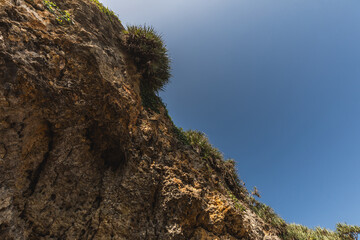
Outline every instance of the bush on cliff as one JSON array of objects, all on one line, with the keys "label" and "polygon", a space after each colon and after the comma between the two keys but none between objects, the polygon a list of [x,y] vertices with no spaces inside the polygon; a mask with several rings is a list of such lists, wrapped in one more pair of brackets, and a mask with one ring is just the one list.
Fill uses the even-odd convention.
[{"label": "bush on cliff", "polygon": [[345,240],[341,238],[340,238],[338,234],[337,233],[330,230],[324,228],[316,227],[315,229],[311,229],[305,226],[297,224],[287,224],[285,232],[282,239],[287,240],[338,240]]},{"label": "bush on cliff", "polygon": [[165,44],[164,43],[161,36],[155,31],[153,27],[145,26],[128,26],[126,31],[124,31],[125,35],[124,42],[123,42],[126,49],[133,59],[136,66],[142,75],[142,80],[141,82],[142,86],[155,92],[162,90],[164,86],[168,83],[170,76],[170,61]]},{"label": "bush on cliff", "polygon": [[360,226],[349,225],[340,223],[338,223],[336,229],[337,232],[341,238],[341,239],[348,240],[357,240],[359,239],[360,231]]},{"label": "bush on cliff", "polygon": [[184,132],[184,134],[186,137],[190,145],[194,147],[196,151],[200,153],[200,154],[203,158],[207,158],[212,157],[223,160],[223,156],[221,152],[216,148],[212,146],[207,137],[205,134],[199,131],[193,130],[189,130]]},{"label": "bush on cliff", "polygon": [[337,223],[336,231],[332,231],[324,228],[318,227],[311,229],[305,226],[297,224],[289,224],[286,226],[286,230],[283,236],[283,240],[308,240],[306,239],[314,240],[357,240],[360,233],[360,226],[355,226],[339,223]]},{"label": "bush on cliff", "polygon": [[253,197],[250,197],[250,206],[255,213],[262,219],[267,223],[268,223],[274,228],[278,230],[278,232],[283,233],[285,230],[286,226],[286,222],[277,214],[275,212],[271,207],[254,199]]}]

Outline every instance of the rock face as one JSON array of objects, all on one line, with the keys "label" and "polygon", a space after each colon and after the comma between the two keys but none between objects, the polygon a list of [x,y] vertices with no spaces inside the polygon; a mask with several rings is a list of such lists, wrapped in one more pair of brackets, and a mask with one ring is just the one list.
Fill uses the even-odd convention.
[{"label": "rock face", "polygon": [[233,178],[222,171],[218,159],[203,159],[192,147],[182,144],[173,133],[174,126],[163,110],[159,114],[148,111],[142,107],[139,91],[139,75],[121,46],[121,41],[123,26],[114,18],[101,12],[96,4],[88,0],[71,0],[56,1],[58,8],[70,14],[72,23],[60,24],[56,14],[48,10],[42,1],[28,0],[0,0],[0,239],[277,239],[276,232],[259,218],[244,204],[244,208],[237,208],[228,191],[238,194]]}]

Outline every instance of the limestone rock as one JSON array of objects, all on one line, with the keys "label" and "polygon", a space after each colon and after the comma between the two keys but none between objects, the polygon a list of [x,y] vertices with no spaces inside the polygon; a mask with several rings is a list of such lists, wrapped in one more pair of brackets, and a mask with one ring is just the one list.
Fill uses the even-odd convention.
[{"label": "limestone rock", "polygon": [[216,159],[204,160],[191,147],[183,145],[173,134],[173,125],[163,112],[159,114],[151,113],[142,108],[139,92],[139,81],[120,45],[123,27],[119,22],[109,19],[93,2],[85,0],[71,0],[55,1],[58,7],[69,12],[73,23],[64,25],[58,23],[54,14],[46,9],[42,1],[25,0],[27,1],[0,0],[0,239],[225,239],[269,239],[277,234],[247,208],[246,212],[236,209],[226,190],[231,184],[216,168]]}]

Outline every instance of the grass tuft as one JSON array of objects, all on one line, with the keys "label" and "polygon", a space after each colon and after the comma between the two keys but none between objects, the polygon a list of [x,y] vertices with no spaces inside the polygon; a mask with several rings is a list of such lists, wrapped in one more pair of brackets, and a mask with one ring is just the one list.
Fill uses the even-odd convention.
[{"label": "grass tuft", "polygon": [[121,23],[121,22],[117,15],[111,10],[107,7],[106,7],[101,3],[97,0],[89,0],[94,3],[95,3],[95,4],[99,9],[102,12],[106,15],[107,15],[110,21],[112,21],[114,19],[120,23]]},{"label": "grass tuft", "polygon": [[338,223],[336,229],[337,234],[344,240],[357,240],[359,239],[360,231],[360,226],[350,225],[348,225],[344,223]]},{"label": "grass tuft", "polygon": [[223,156],[221,152],[216,148],[212,146],[207,137],[204,133],[196,130],[189,130],[184,132],[184,134],[188,141],[191,146],[205,159],[212,157],[214,158],[223,160]]},{"label": "grass tuft", "polygon": [[332,231],[324,228],[318,227],[311,229],[305,226],[297,224],[288,224],[284,233],[283,238],[285,240],[358,240],[360,232],[360,226],[355,226],[339,223],[337,223],[336,231]]},{"label": "grass tuft", "polygon": [[248,200],[248,203],[253,211],[262,219],[267,223],[271,225],[273,228],[277,229],[280,233],[284,233],[287,225],[286,224],[285,220],[283,220],[280,216],[276,214],[274,210],[269,206],[256,200],[253,196],[249,196],[247,200]]},{"label": "grass tuft", "polygon": [[173,130],[175,135],[179,141],[186,145],[190,145],[190,143],[188,139],[185,134],[185,132],[182,128],[176,127],[174,124],[174,130]]},{"label": "grass tuft", "polygon": [[297,224],[289,224],[286,226],[286,230],[283,237],[284,240],[344,240],[335,232],[328,230],[327,229],[318,227],[314,229],[311,229],[305,226]]},{"label": "grass tuft", "polygon": [[233,195],[231,191],[228,191],[228,194],[234,204],[235,208],[241,211],[242,212],[246,211],[246,209],[235,195]]}]

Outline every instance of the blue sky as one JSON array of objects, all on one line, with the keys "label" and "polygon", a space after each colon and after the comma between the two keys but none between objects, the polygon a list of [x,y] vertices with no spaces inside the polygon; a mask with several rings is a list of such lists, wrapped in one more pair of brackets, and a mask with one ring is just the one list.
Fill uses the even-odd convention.
[{"label": "blue sky", "polygon": [[146,24],[154,26],[163,35],[172,59],[172,81],[161,94],[175,123],[185,129],[197,129],[206,133],[212,143],[228,157],[236,160],[239,175],[250,189],[256,185],[262,194],[262,201],[274,208],[276,212],[288,222],[294,222],[312,227],[321,226],[333,229],[338,221],[360,225],[360,48],[360,2],[356,0],[175,0],[135,0],[131,1],[117,0],[103,0],[103,3],[115,11],[124,24]]}]

